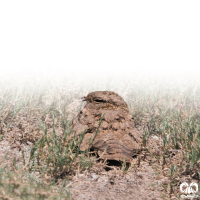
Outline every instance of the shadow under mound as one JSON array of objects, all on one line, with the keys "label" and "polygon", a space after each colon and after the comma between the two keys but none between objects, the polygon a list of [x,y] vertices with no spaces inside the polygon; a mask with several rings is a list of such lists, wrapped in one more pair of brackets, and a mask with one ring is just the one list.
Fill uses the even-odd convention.
[{"label": "shadow under mound", "polygon": [[104,169],[107,171],[108,171],[112,170],[114,166],[116,167],[120,167],[121,168],[123,164],[121,161],[111,160],[107,160],[107,164]]},{"label": "shadow under mound", "polygon": [[[123,169],[121,168],[125,168],[125,170],[129,170],[127,169],[130,167],[130,163],[129,162],[125,162],[114,160],[108,160],[107,159],[106,164],[104,168],[107,172],[108,171],[112,170],[117,167],[118,168]],[[97,162],[101,162],[105,160],[103,159],[101,159],[100,157],[97,152],[94,148],[90,148],[90,150],[89,151],[91,156],[95,156],[96,158],[100,158],[100,159],[97,159]],[[135,157],[137,157],[136,155]]]},{"label": "shadow under mound", "polygon": [[116,167],[120,168],[121,169],[125,168],[124,169],[124,170],[128,170],[128,169],[130,165],[130,163],[125,163],[121,161],[111,160],[107,160],[107,163],[105,167],[103,168],[107,171],[109,171],[115,168]]}]

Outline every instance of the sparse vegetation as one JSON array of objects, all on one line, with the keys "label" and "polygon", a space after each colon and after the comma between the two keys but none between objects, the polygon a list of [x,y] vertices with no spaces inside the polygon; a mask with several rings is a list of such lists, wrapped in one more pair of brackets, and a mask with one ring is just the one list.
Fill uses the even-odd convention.
[{"label": "sparse vegetation", "polygon": [[[19,157],[7,157],[5,153],[0,158],[0,199],[70,199],[70,178],[78,173],[88,170],[98,161],[95,156],[91,155],[89,151],[81,152],[79,147],[84,136],[84,131],[79,138],[72,138],[71,131],[71,122],[80,108],[81,104],[75,106],[71,103],[75,102],[90,91],[102,90],[110,90],[119,93],[125,100],[128,104],[137,128],[143,131],[143,142],[144,148],[143,155],[143,160],[151,158],[151,166],[157,165],[156,169],[157,177],[161,174],[169,178],[169,184],[163,186],[165,194],[178,196],[181,177],[186,176],[195,181],[199,181],[200,177],[200,87],[197,83],[193,84],[177,85],[168,84],[164,85],[148,84],[148,85],[131,82],[127,85],[110,81],[101,86],[97,84],[77,86],[67,82],[63,82],[47,84],[38,82],[18,85],[1,83],[0,88],[0,142],[9,141],[12,148],[18,149],[21,153]],[[161,140],[158,146],[159,155],[148,150],[148,141],[151,136],[155,136]],[[125,162],[123,164],[121,171],[128,173]]]}]

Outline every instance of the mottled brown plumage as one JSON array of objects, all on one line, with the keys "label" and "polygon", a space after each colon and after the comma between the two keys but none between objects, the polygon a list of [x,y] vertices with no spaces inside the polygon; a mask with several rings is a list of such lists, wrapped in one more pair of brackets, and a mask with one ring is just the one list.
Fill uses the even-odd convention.
[{"label": "mottled brown plumage", "polygon": [[88,146],[91,138],[93,138],[97,129],[100,118],[104,112],[104,117],[100,126],[99,131],[93,142],[91,146],[92,149],[97,150],[98,154],[104,159],[124,161],[125,158],[127,162],[131,162],[133,157],[139,153],[141,148],[141,133],[136,129],[134,125],[134,121],[131,116],[127,105],[125,101],[117,93],[108,91],[99,91],[90,93],[83,99],[87,102],[85,106],[77,116],[73,123],[73,131],[76,131],[76,134],[79,135],[85,130],[85,135],[82,142],[81,146],[81,150],[85,150]]}]

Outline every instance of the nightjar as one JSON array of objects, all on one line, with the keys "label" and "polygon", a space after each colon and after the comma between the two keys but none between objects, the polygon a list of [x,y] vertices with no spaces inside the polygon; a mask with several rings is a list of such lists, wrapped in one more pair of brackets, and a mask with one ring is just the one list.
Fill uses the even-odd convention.
[{"label": "nightjar", "polygon": [[114,92],[108,91],[98,91],[89,93],[86,97],[82,99],[87,102],[85,106],[73,121],[73,130],[76,134],[78,136],[85,131],[85,134],[82,142],[80,148],[83,151],[87,149],[90,143],[92,138],[94,138],[95,133],[98,127],[99,122],[103,113],[103,118],[99,128],[99,132],[97,134],[95,138],[89,148],[96,151],[100,157],[104,159],[122,161],[131,162],[133,158],[139,154],[141,150],[142,138],[142,133],[135,128],[134,121],[130,115],[128,107],[126,103],[121,96]]}]

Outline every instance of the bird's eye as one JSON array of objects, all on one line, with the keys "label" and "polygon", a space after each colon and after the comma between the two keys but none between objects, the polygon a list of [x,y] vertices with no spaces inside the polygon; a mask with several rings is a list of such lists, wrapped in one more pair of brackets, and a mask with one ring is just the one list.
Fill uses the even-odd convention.
[{"label": "bird's eye", "polygon": [[101,99],[94,99],[94,102],[99,103],[101,103],[106,102]]}]

